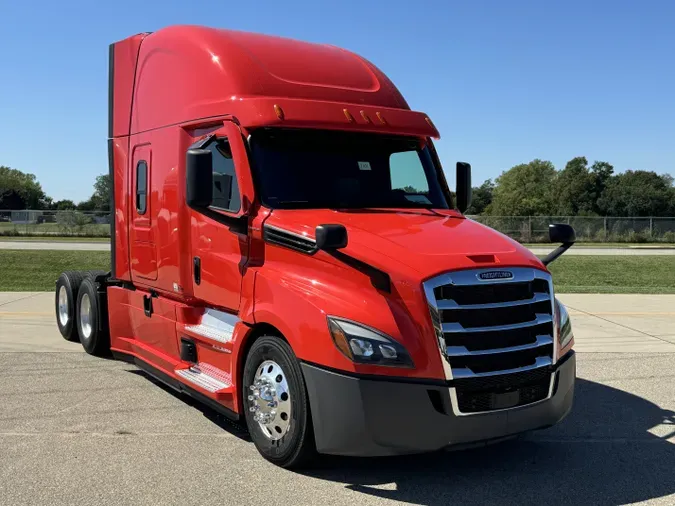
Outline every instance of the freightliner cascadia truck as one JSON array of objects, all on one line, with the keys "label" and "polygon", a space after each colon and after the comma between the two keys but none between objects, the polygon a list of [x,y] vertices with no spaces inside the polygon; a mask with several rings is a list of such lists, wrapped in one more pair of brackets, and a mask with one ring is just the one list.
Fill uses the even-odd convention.
[{"label": "freightliner cascadia truck", "polygon": [[340,48],[251,33],[192,26],[171,26],[152,33],[141,33],[112,44],[109,49],[109,165],[112,184],[111,265],[110,272],[64,272],[56,282],[55,305],[58,328],[66,340],[79,341],[90,355],[109,355],[135,364],[150,376],[245,424],[259,453],[283,468],[310,464],[315,455],[384,456],[438,451],[448,447],[495,441],[557,424],[572,408],[576,371],[572,329],[567,311],[556,298],[547,264],[573,244],[575,232],[567,225],[551,224],[548,235],[561,245],[541,260],[515,241],[462,215],[471,199],[470,165],[458,162],[456,193],[451,193],[433,143],[440,135],[427,114],[413,111],[390,79],[368,60]]}]

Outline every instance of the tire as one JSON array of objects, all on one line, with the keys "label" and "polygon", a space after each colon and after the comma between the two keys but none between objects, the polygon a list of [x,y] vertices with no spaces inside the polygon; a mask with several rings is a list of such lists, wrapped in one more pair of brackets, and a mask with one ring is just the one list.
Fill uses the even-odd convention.
[{"label": "tire", "polygon": [[96,282],[90,277],[86,277],[80,286],[77,300],[76,311],[76,322],[77,330],[81,344],[88,354],[98,356],[104,356],[109,353],[110,345],[109,332],[106,324],[101,325],[99,321],[99,307],[101,303],[98,296]]},{"label": "tire", "polygon": [[86,278],[87,277],[91,277],[93,281],[94,280],[95,280],[97,276],[104,275],[108,274],[106,273],[108,272],[101,270],[89,270],[84,272]]},{"label": "tire", "polygon": [[57,325],[62,336],[68,341],[77,342],[79,337],[75,323],[75,309],[80,286],[85,276],[85,272],[73,271],[64,271],[57,280],[55,291],[55,308]]},{"label": "tire", "polygon": [[[247,355],[242,378],[243,402],[247,427],[252,440],[260,454],[267,460],[283,468],[297,468],[307,465],[316,458],[316,451],[309,403],[304,380],[299,364],[290,346],[281,338],[265,334],[255,341]],[[264,387],[254,390],[249,387],[254,384],[263,369],[263,364],[267,364],[264,369],[272,372],[272,376],[276,381],[273,399],[278,402],[274,410],[279,412],[268,425],[269,429],[265,429],[254,417],[261,411],[259,407],[268,403],[260,398],[270,391]],[[257,407],[259,411],[251,411],[251,407]],[[284,388],[288,391],[284,401]],[[272,384],[275,380],[267,378]]]}]

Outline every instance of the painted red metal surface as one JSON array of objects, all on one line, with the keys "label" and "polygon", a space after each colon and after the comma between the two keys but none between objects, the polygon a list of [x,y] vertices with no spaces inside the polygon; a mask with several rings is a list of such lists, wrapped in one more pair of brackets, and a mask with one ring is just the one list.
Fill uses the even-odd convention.
[{"label": "painted red metal surface", "polygon": [[129,230],[127,212],[128,190],[129,186],[128,137],[119,137],[111,140],[112,148],[112,184],[114,188],[115,202],[113,219],[115,224],[113,238],[115,253],[113,257],[115,274],[118,279],[131,281],[129,239],[128,234]]},{"label": "painted red metal surface", "polygon": [[[337,369],[370,374],[444,379],[439,351],[422,288],[423,281],[445,271],[481,267],[528,266],[545,269],[539,260],[516,242],[453,211],[395,210],[350,213],[327,210],[268,210],[257,201],[244,139],[255,127],[277,126],[385,132],[416,136],[422,141],[439,134],[425,114],[411,111],[393,83],[370,62],[343,49],[238,32],[181,26],[124,40],[115,46],[114,111],[113,129],[115,206],[116,278],[133,282],[136,291],[110,286],[108,300],[112,348],[144,360],[180,382],[176,371],[188,366],[179,357],[180,337],[191,337],[197,342],[199,355],[232,379],[231,391],[205,394],[239,413],[238,384],[247,343],[253,333],[273,327],[288,340],[298,358]],[[238,215],[248,217],[248,233],[241,233],[185,206],[185,159],[187,148],[210,133],[227,137],[232,148],[242,208]],[[332,343],[326,320],[330,314],[374,326],[406,346],[416,366],[412,369],[352,364]],[[309,256],[264,242],[262,232],[265,223],[312,238],[316,225],[327,223],[344,224],[349,231],[349,243],[344,252],[391,275],[392,293],[377,290],[366,275],[322,252]],[[218,344],[190,330],[209,307],[239,317],[230,341]],[[147,214],[138,215],[135,200],[135,166],[146,157],[149,164]],[[156,311],[150,319],[143,312],[143,296],[150,297],[151,290],[159,296],[152,299]],[[201,258],[201,284],[194,283],[193,259]]]},{"label": "painted red metal surface", "polygon": [[130,132],[130,118],[132,106],[132,100],[134,85],[134,78],[136,71],[140,46],[147,34],[143,33],[129,37],[114,44],[114,53],[112,99],[114,106],[112,117],[109,119],[111,128],[110,137],[128,136]]},{"label": "painted red metal surface", "polygon": [[[322,107],[326,103],[362,104],[369,108],[409,109],[406,102],[388,78],[372,64],[359,56],[339,48],[256,34],[191,26],[173,26],[149,35],[142,43],[138,62],[132,120],[132,133],[203,117],[233,114],[246,126],[257,119],[258,112],[269,109],[255,99],[295,99],[299,108],[306,106],[306,101],[319,101],[315,106]],[[295,107],[282,105],[287,116]],[[344,114],[340,109],[339,114],[344,122]]]}]

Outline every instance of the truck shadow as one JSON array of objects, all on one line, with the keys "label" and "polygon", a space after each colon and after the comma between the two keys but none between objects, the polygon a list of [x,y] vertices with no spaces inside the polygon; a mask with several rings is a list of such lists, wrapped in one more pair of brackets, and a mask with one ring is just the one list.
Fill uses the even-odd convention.
[{"label": "truck shadow", "polygon": [[[549,505],[587,504],[610,506],[631,503],[668,496],[675,493],[675,444],[667,440],[675,440],[675,412],[666,410],[638,396],[601,384],[577,378],[574,407],[571,414],[558,426],[513,440],[482,448],[403,457],[362,459],[358,458],[323,457],[315,468],[300,472],[306,476],[341,483],[350,490],[371,496],[422,505],[475,504],[516,505],[542,503]],[[128,371],[143,376],[183,402],[198,410],[209,420],[234,436],[251,442],[245,425],[233,422],[191,398],[159,382],[141,370]]]},{"label": "truck shadow", "polygon": [[328,458],[322,467],[303,474],[317,478],[343,483],[351,490],[371,496],[422,505],[475,504],[573,504],[618,505],[662,497],[675,493],[675,444],[666,440],[675,437],[675,412],[664,410],[644,399],[617,389],[578,378],[573,412],[558,426],[510,441],[484,448],[401,458],[373,459]]},{"label": "truck shadow", "polygon": [[138,369],[129,369],[128,372],[141,376],[145,378],[187,405],[201,412],[204,417],[225,431],[238,438],[247,442],[251,442],[248,431],[244,423],[240,423],[229,419],[203,404],[186,394],[177,391],[156,379],[142,370]]}]

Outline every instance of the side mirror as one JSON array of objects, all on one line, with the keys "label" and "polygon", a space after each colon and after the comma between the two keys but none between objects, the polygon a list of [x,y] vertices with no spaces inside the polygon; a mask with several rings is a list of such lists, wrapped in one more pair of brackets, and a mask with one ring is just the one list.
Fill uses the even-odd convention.
[{"label": "side mirror", "polygon": [[188,206],[194,208],[205,208],[212,205],[213,197],[213,184],[212,153],[204,149],[190,149],[187,151],[186,166],[186,201]]},{"label": "side mirror", "polygon": [[562,243],[561,245],[542,259],[542,264],[547,265],[559,257],[573,245],[576,239],[574,228],[567,224],[549,224],[549,237],[551,242],[558,242]]},{"label": "side mirror", "polygon": [[317,248],[321,250],[334,250],[343,248],[347,246],[348,240],[347,230],[343,225],[335,224],[325,224],[317,226],[315,231]]},{"label": "side mirror", "polygon": [[456,202],[458,210],[463,213],[468,209],[471,203],[472,196],[471,177],[471,166],[469,163],[461,162],[457,162],[456,167]]}]

